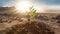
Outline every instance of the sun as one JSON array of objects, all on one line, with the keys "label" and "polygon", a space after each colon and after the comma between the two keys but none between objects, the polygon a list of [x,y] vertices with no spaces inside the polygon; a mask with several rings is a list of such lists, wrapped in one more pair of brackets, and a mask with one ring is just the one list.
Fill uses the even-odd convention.
[{"label": "sun", "polygon": [[26,11],[28,11],[30,6],[31,6],[31,3],[28,1],[22,1],[18,3],[17,3],[15,7],[16,7],[17,10]]}]

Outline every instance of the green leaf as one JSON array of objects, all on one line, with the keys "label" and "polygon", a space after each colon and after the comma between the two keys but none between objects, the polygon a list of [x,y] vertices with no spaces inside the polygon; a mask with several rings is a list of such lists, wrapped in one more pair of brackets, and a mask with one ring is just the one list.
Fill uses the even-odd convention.
[{"label": "green leaf", "polygon": [[36,12],[35,8],[32,7],[34,6],[30,7],[30,15],[29,13],[30,17],[31,18],[35,18],[36,16]]}]

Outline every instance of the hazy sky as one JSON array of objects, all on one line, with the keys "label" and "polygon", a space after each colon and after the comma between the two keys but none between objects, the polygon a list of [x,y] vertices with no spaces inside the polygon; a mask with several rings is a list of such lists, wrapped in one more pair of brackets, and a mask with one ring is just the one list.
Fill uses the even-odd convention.
[{"label": "hazy sky", "polygon": [[0,6],[11,6],[15,5],[15,3],[22,1],[29,1],[35,5],[40,8],[47,9],[60,9],[60,0],[0,0]]}]

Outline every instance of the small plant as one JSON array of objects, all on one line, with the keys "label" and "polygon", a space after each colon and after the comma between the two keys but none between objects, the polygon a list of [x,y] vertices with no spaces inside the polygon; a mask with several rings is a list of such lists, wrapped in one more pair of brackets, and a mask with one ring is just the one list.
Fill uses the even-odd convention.
[{"label": "small plant", "polygon": [[33,6],[29,8],[30,13],[29,14],[30,18],[33,18],[31,19],[35,18],[36,14],[36,10],[37,9],[33,8]]}]

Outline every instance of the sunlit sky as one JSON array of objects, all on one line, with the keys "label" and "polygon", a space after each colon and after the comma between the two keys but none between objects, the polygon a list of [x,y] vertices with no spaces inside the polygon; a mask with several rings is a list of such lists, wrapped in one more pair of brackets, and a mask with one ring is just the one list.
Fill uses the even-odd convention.
[{"label": "sunlit sky", "polygon": [[0,0],[0,6],[5,7],[7,7],[8,5],[8,7],[16,5],[17,3],[23,1],[27,1],[31,2],[32,5],[39,8],[40,9],[60,9],[60,0]]}]

